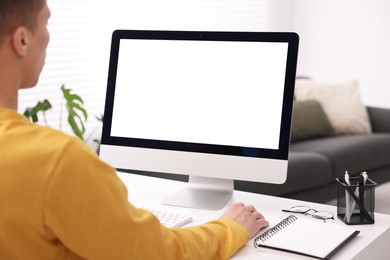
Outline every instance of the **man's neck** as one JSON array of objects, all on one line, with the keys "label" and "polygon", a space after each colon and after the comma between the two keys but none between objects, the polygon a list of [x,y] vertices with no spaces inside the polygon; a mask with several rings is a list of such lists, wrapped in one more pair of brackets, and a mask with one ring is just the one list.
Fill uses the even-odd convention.
[{"label": "man's neck", "polygon": [[4,108],[13,110],[17,111],[17,105],[5,103],[2,103],[0,100],[0,108]]},{"label": "man's neck", "polygon": [[[1,91],[0,92],[0,97],[1,95],[0,102],[0,107],[10,109],[17,111],[18,107],[17,97],[16,99],[7,97],[5,97]],[[4,96],[5,98],[3,98]]]},{"label": "man's neck", "polygon": [[2,107],[10,109],[17,110],[18,106],[18,91],[20,83],[15,71],[10,68],[9,64],[1,64],[2,62],[0,61],[0,107]]},{"label": "man's neck", "polygon": [[0,46],[0,107],[16,110],[18,109],[18,91],[21,85],[20,69],[19,58],[15,54],[12,45],[10,36],[7,36],[4,40]]},{"label": "man's neck", "polygon": [[13,77],[9,77],[7,78],[4,73],[1,73],[2,68],[0,68],[0,107],[16,110],[18,109],[18,90],[17,83],[9,79]]}]

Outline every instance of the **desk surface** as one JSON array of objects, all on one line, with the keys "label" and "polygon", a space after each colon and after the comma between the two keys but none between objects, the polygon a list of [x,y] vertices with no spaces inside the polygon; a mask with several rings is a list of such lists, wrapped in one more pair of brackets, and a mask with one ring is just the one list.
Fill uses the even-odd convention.
[{"label": "desk surface", "polygon": [[[136,206],[158,208],[186,214],[193,216],[193,221],[188,225],[197,225],[217,218],[224,212],[225,208],[217,211],[203,210],[188,208],[161,205],[160,200],[184,188],[187,183],[175,181],[132,174],[118,172],[119,176],[125,184],[129,192],[129,201]],[[360,234],[338,252],[332,259],[387,259],[389,252],[388,247],[390,243],[390,215],[375,213],[375,224],[371,225],[354,225],[349,227],[353,229],[360,230]],[[233,198],[228,204],[241,201],[245,203],[254,205],[266,218],[270,223],[271,227],[290,214],[280,211],[297,205],[305,205],[320,210],[324,210],[332,212],[337,216],[336,206],[332,206],[263,195],[239,191],[234,191]],[[237,252],[233,259],[306,259],[299,255],[263,248],[256,250],[253,246],[253,239]],[[333,225],[345,225],[337,218],[333,221],[327,221]],[[300,216],[296,214],[299,217],[308,218],[311,216]]]}]

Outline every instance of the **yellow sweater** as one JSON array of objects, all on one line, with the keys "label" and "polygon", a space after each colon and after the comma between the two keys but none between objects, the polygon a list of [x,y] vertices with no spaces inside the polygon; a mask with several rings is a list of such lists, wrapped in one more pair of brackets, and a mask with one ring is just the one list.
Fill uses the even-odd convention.
[{"label": "yellow sweater", "polygon": [[155,217],[146,211],[136,208],[128,202],[126,188],[117,176],[115,170],[100,160],[91,149],[78,140],[53,129],[30,123],[26,118],[14,111],[0,108],[0,259],[57,259],[223,259],[227,259],[249,240],[249,233],[236,222],[229,220],[213,221],[197,227],[169,229],[161,225]]}]

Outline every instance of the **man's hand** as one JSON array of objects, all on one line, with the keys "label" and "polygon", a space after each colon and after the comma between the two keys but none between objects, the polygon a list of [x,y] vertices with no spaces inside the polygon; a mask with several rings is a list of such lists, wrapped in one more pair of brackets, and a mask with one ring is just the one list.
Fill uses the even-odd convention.
[{"label": "man's hand", "polygon": [[242,225],[249,233],[252,238],[261,228],[268,227],[269,223],[260,212],[257,211],[254,206],[250,205],[246,205],[246,206],[242,203],[236,203],[231,205],[221,217],[222,218],[230,219],[235,221]]}]

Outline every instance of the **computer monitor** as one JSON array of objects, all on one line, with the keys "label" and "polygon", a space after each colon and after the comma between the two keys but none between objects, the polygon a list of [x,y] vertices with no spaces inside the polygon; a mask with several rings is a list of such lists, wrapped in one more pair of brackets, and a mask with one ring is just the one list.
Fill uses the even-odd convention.
[{"label": "computer monitor", "polygon": [[100,153],[101,158],[118,169],[189,175],[189,182],[185,190],[162,199],[163,204],[209,209],[220,209],[232,196],[234,188],[233,180],[280,184],[286,181],[292,109],[298,46],[298,35],[294,33],[246,32],[146,31],[130,30],[118,30],[113,33],[109,69],[104,119]]}]

